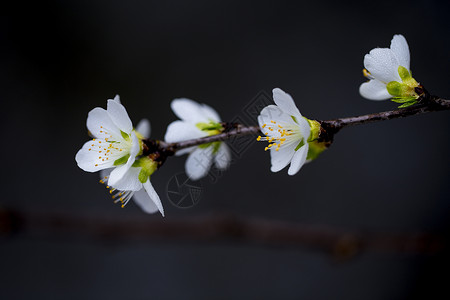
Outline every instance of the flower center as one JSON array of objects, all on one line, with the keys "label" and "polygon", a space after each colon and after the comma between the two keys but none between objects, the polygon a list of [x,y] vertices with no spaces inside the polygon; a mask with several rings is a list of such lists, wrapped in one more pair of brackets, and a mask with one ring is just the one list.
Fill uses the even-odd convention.
[{"label": "flower center", "polygon": [[114,141],[115,138],[109,133],[106,130],[103,126],[100,126],[100,133],[105,135],[108,137],[97,139],[92,140],[91,148],[88,149],[88,151],[98,151],[99,156],[97,161],[95,165],[96,167],[111,160],[117,161],[124,157],[131,147],[131,139],[127,133],[121,132],[124,141]]},{"label": "flower center", "polygon": [[269,150],[270,148],[275,147],[275,151],[279,151],[280,147],[286,142],[290,140],[293,140],[294,136],[297,138],[298,134],[301,141],[303,138],[300,134],[298,130],[295,126],[291,124],[287,124],[283,125],[278,123],[272,119],[270,124],[263,124],[261,128],[266,130],[264,137],[260,136],[257,137],[257,141],[266,141],[270,144],[265,148],[265,151]]}]

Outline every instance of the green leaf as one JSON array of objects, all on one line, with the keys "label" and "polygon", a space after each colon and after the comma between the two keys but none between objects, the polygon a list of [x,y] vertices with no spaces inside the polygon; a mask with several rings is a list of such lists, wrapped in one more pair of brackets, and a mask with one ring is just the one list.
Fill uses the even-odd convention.
[{"label": "green leaf", "polygon": [[114,161],[114,166],[125,164],[128,160],[130,156],[130,154],[126,154],[126,155]]}]

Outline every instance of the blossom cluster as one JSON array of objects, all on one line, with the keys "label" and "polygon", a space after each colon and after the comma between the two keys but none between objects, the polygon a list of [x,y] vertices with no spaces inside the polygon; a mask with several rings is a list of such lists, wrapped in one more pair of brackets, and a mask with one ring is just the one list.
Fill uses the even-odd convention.
[{"label": "blossom cluster", "polygon": [[[132,199],[147,213],[160,212],[164,217],[164,210],[160,198],[151,183],[150,178],[161,165],[163,161],[158,159],[158,155],[148,150],[146,143],[150,137],[150,122],[144,119],[134,128],[125,108],[121,103],[119,96],[107,101],[107,109],[97,107],[88,113],[87,128],[93,139],[85,143],[74,158],[81,169],[88,172],[100,172],[100,182],[106,185],[115,202],[120,203],[123,207]],[[277,172],[289,166],[287,173],[294,176],[304,164],[314,159],[327,148],[327,144],[320,139],[321,125],[318,121],[306,118],[300,112],[291,96],[277,87],[273,91],[274,105],[270,105],[262,109],[257,119],[261,133],[256,140],[268,142],[265,150],[270,152],[272,172]],[[410,57],[408,44],[402,35],[394,35],[389,48],[375,48],[364,56],[364,75],[370,80],[360,85],[360,95],[371,100],[385,100],[390,98],[404,107],[416,104],[420,96],[421,87],[413,77],[410,68]],[[220,116],[212,107],[184,98],[171,101],[171,108],[179,120],[174,121],[168,126],[164,139],[165,143],[175,143],[218,135],[226,131],[226,123],[222,122]],[[185,164],[185,170],[190,179],[198,180],[206,176],[213,165],[220,170],[226,170],[230,165],[231,151],[225,142],[217,140],[212,142],[202,143],[176,151],[176,155],[188,155]]]}]

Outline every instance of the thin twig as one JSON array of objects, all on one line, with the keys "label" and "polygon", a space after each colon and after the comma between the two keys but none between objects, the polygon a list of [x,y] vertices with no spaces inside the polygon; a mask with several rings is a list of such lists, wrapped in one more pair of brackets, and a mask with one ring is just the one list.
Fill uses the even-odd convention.
[{"label": "thin twig", "polygon": [[[370,114],[352,117],[348,117],[322,121],[323,120],[317,120],[321,125],[321,132],[319,137],[321,141],[331,143],[336,133],[344,127],[371,123],[380,121],[384,121],[432,112],[450,110],[450,100],[443,99],[435,96],[427,96],[420,99],[419,104],[410,107]],[[232,124],[224,123],[226,129],[223,133],[215,135],[194,139],[173,143],[168,143],[160,141],[149,140],[145,141],[146,147],[146,153],[153,153],[158,152],[163,159],[168,156],[172,155],[179,150],[191,147],[214,142],[227,140],[235,137],[247,135],[255,135],[261,132],[258,126],[246,126],[239,124]]]}]

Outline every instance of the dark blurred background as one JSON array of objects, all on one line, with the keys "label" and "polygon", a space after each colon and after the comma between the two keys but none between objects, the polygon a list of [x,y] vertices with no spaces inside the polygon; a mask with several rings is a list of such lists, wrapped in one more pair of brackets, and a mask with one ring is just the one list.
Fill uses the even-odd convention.
[{"label": "dark blurred background", "polygon": [[[202,179],[204,191],[200,202],[189,210],[172,206],[167,198],[167,183],[176,173],[183,172],[185,157],[171,158],[151,179],[166,209],[166,217],[145,214],[132,202],[123,209],[113,204],[107,191],[98,181],[98,175],[84,172],[77,167],[73,156],[88,138],[85,125],[87,114],[94,106],[106,107],[106,100],[119,93],[135,125],[143,117],[151,120],[153,138],[162,139],[167,125],[176,119],[169,106],[171,99],[186,97],[214,106],[224,121],[235,119],[262,92],[269,94],[274,87],[280,87],[291,94],[303,114],[309,118],[328,119],[393,109],[396,105],[390,101],[376,102],[363,99],[357,91],[362,81],[363,55],[375,47],[388,47],[393,34],[402,33],[410,43],[412,75],[434,94],[450,98],[450,82],[448,6],[440,1],[383,2],[375,1],[340,2],[260,1],[256,2],[230,1],[53,1],[11,2],[0,11],[2,134],[2,234],[0,240],[0,299],[405,299],[444,298],[448,297],[450,186],[449,112],[442,112],[345,129],[337,135],[331,148],[291,178],[286,171],[270,173],[270,160],[264,144],[255,142],[237,157],[230,170],[216,180]],[[309,246],[269,243],[230,238],[196,239],[179,233],[178,237],[134,235],[132,222],[150,222],[164,233],[164,224],[181,219],[187,222],[218,214],[226,214],[244,220],[255,218],[294,223],[302,226],[357,233],[371,232],[404,234],[428,233],[439,237],[437,252],[364,249],[343,260]],[[92,234],[96,219],[121,228],[106,234]],[[42,225],[48,215],[63,216],[58,222]],[[79,219],[68,229],[60,225],[70,218]]]}]

